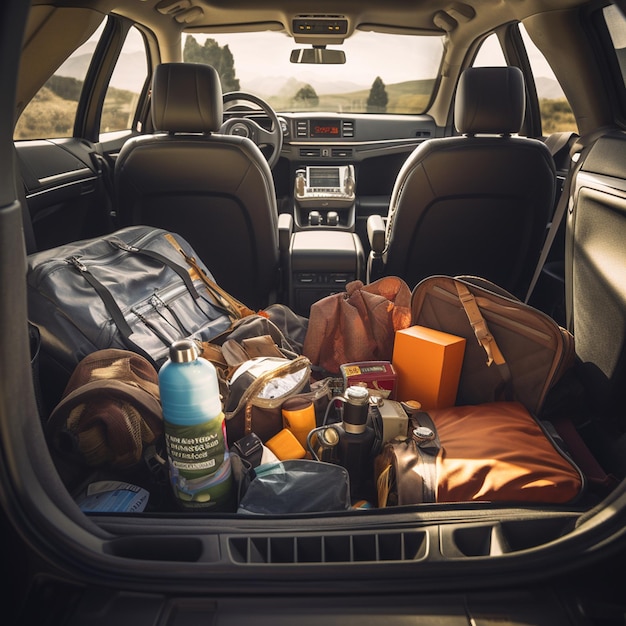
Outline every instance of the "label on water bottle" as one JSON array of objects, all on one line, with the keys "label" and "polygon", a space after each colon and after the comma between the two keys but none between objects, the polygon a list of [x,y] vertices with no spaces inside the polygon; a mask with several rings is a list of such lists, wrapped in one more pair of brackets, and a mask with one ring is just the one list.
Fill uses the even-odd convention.
[{"label": "label on water bottle", "polygon": [[230,460],[225,441],[224,420],[217,418],[200,425],[183,426],[166,423],[165,435],[169,461],[171,482],[176,496],[186,508],[204,508],[211,507],[229,498],[231,487],[231,471]]}]

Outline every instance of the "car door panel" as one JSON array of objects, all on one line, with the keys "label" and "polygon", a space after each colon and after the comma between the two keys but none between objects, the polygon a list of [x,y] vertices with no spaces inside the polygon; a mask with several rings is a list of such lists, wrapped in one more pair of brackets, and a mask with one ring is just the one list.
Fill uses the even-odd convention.
[{"label": "car door panel", "polygon": [[93,157],[95,147],[88,142],[75,139],[43,140],[16,142],[16,148],[29,211],[38,249],[45,249],[70,241],[98,235],[106,231],[111,226],[105,180],[106,172],[101,165],[97,165]]}]

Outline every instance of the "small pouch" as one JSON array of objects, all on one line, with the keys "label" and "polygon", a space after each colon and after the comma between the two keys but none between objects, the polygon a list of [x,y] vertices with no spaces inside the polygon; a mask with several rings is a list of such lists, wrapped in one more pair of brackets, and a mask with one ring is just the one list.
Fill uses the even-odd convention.
[{"label": "small pouch", "polygon": [[310,393],[310,363],[307,357],[300,356],[293,360],[270,357],[262,357],[248,361],[241,366],[233,375],[230,386],[229,401],[225,408],[226,429],[229,441],[236,441],[253,432],[257,434],[264,443],[283,429],[282,406],[285,400],[302,393]]},{"label": "small pouch", "polygon": [[304,459],[297,459],[262,465],[256,469],[256,477],[252,480],[239,505],[237,513],[259,515],[263,514],[276,515],[349,510],[351,507],[348,471],[342,466]]}]

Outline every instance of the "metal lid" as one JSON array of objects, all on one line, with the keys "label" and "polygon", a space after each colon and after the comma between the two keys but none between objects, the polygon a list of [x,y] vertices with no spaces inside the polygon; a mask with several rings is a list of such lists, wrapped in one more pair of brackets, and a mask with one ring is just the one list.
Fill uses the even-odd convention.
[{"label": "metal lid", "polygon": [[335,427],[330,426],[323,430],[318,433],[318,438],[321,444],[327,447],[334,447],[339,443],[340,437],[339,433]]},{"label": "metal lid", "polygon": [[369,392],[367,388],[362,386],[354,385],[350,386],[346,389],[346,398],[350,403],[362,405],[369,403]]},{"label": "metal lid", "polygon": [[183,363],[195,361],[198,357],[198,350],[194,342],[190,340],[182,340],[175,342],[170,346],[169,355],[172,362],[177,363]]},{"label": "metal lid", "polygon": [[419,444],[424,443],[431,441],[435,439],[435,434],[433,430],[427,427],[423,426],[419,426],[412,430],[412,436],[413,440]]}]

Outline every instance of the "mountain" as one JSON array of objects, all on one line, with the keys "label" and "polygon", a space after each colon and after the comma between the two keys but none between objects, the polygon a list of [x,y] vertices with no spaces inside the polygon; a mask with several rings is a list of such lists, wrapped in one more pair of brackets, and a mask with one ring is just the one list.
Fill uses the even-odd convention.
[{"label": "mountain", "polygon": [[363,89],[369,89],[371,85],[361,85],[356,83],[343,81],[331,82],[322,80],[309,76],[304,75],[298,78],[290,77],[289,78],[273,76],[260,76],[250,79],[240,81],[242,90],[249,91],[262,97],[294,95],[302,86],[311,85],[318,94],[330,94],[343,93],[362,90]]},{"label": "mountain", "polygon": [[[117,67],[122,69],[119,71],[115,71],[112,78],[111,85],[119,89],[129,90],[137,93],[142,89],[145,78],[147,74],[145,55],[144,51],[139,51],[131,53],[122,53]],[[87,72],[92,57],[92,53],[85,53],[74,57],[70,57],[62,66],[57,73],[59,75],[83,80]]]},{"label": "mountain", "polygon": [[[241,89],[265,97],[277,96],[292,97],[303,85],[310,84],[319,95],[344,94],[370,90],[371,84],[365,85],[352,82],[340,81],[333,82],[317,78],[310,74],[304,73],[297,78],[293,77],[259,75],[247,80],[241,80]],[[112,86],[123,89],[139,92],[143,85],[143,81],[146,74],[145,57],[142,51],[130,53],[123,53],[118,66],[125,70],[115,72],[112,79]],[[69,59],[63,65],[57,74],[83,80],[93,54],[86,53]],[[560,99],[565,97],[557,80],[545,77],[536,77],[535,82],[539,99]],[[424,93],[423,88],[432,88],[432,81],[411,81],[394,85],[386,85],[387,89],[407,94],[412,92],[416,94]]]},{"label": "mountain", "polygon": [[536,77],[535,82],[537,93],[539,99],[561,99],[565,97],[560,85],[557,80],[545,77]]}]

